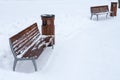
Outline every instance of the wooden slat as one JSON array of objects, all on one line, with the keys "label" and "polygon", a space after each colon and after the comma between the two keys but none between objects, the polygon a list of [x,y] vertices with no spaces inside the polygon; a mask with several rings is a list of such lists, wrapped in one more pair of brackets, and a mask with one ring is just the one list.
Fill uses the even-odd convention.
[{"label": "wooden slat", "polygon": [[27,47],[31,45],[38,36],[40,36],[39,29],[38,31],[37,23],[34,24],[20,32],[12,37],[10,39],[12,43],[13,49],[16,53],[16,54],[20,54],[20,52],[25,50]]},{"label": "wooden slat", "polygon": [[23,36],[24,34],[25,36],[25,33],[29,31],[35,27],[37,27],[37,23],[34,23],[34,24],[27,28],[17,34],[10,38],[11,42],[13,42],[17,40]]},{"label": "wooden slat", "polygon": [[[39,45],[39,43],[37,46],[33,46],[24,54],[22,58],[29,58],[33,57],[34,58],[38,58],[39,56],[42,52],[46,46],[44,45],[43,45],[39,48],[36,47]],[[34,48],[35,48],[35,49],[34,50]]]},{"label": "wooden slat", "polygon": [[15,46],[14,47],[15,49],[17,45],[17,50],[16,51],[21,49],[25,46],[26,47],[30,46],[32,43],[33,42],[35,41],[31,39],[35,37],[36,37],[37,33],[35,36],[30,37],[26,37],[25,40],[23,40]]},{"label": "wooden slat", "polygon": [[105,12],[109,11],[108,5],[105,5],[101,6],[95,6],[91,7],[91,13],[96,13]]},{"label": "wooden slat", "polygon": [[13,48],[17,46],[22,44],[23,43],[27,42],[25,41],[29,42],[26,40],[32,40],[32,38],[39,36],[38,30],[37,32],[31,35],[32,36],[27,35],[27,36],[19,40],[18,40],[16,44],[14,44]]}]

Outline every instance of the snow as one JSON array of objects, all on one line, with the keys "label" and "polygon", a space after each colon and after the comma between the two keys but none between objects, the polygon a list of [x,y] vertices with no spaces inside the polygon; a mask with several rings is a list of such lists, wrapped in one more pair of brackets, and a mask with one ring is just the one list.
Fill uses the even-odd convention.
[{"label": "snow", "polygon": [[[27,1],[21,0],[0,0],[0,27],[1,25],[0,34],[0,40],[1,44],[0,49],[0,80],[9,80],[7,79],[14,80],[49,80],[120,80],[120,63],[119,65],[120,57],[120,36],[119,38],[120,32],[120,26],[119,28],[120,22],[120,14],[120,10],[118,9],[116,17],[110,17],[110,16],[106,19],[105,15],[101,15],[100,14],[98,22],[95,15],[91,21],[90,19],[90,6],[100,5],[104,5],[105,4],[110,6],[111,1],[118,1],[116,0],[99,0],[101,1],[95,0],[63,0],[59,1],[55,0],[43,0],[45,1],[39,0],[35,0],[37,1],[31,0],[32,1],[26,0]],[[9,45],[9,38],[27,27],[35,22],[37,22],[38,26],[41,31],[41,20],[40,16],[43,14],[55,14],[55,45],[54,49],[48,48],[45,50],[36,62],[37,62],[38,71],[36,72],[34,71],[34,67],[31,61],[21,61],[17,63],[16,70],[17,71],[13,72],[12,69],[14,58]]]}]

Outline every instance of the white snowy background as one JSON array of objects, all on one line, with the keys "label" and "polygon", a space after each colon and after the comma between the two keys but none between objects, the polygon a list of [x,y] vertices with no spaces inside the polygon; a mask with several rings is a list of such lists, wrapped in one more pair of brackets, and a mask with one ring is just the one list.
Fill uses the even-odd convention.
[{"label": "white snowy background", "polygon": [[[109,10],[111,2],[115,2],[118,0],[0,0],[0,54],[0,80],[120,80],[120,10],[118,7],[117,16],[115,17],[111,17],[109,16],[106,20],[105,15],[103,15],[99,16],[99,21],[96,21],[96,17],[93,18],[93,20],[90,20],[90,8],[91,6],[102,5],[109,5]],[[12,70],[14,58],[10,49],[9,42],[9,38],[15,34],[19,32],[35,22],[37,22],[38,25],[41,32],[41,19],[40,15],[42,15],[43,14],[55,14],[55,33],[56,41],[55,48],[52,50],[51,48],[47,48],[42,54],[37,61],[38,71],[36,72],[35,73],[33,65],[31,61],[21,61],[17,63],[16,70],[14,73]]]}]

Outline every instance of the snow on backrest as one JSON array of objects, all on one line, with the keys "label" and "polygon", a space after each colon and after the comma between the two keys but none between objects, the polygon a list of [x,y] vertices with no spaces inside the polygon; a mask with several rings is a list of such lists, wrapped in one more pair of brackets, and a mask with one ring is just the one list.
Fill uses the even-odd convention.
[{"label": "snow on backrest", "polygon": [[37,23],[34,23],[34,24],[25,29],[17,34],[13,36],[9,39],[11,43],[11,47],[15,54],[16,55],[18,55],[22,53],[26,50],[27,50],[27,49],[40,35],[39,28],[38,30]]}]

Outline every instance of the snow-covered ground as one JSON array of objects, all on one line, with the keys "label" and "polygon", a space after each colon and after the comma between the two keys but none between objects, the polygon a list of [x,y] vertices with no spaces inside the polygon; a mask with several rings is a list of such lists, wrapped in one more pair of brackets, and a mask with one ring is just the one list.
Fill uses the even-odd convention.
[{"label": "snow-covered ground", "polygon": [[[120,12],[119,8],[116,17],[108,17],[108,19],[105,18],[105,15],[101,15],[99,18],[99,21],[96,21],[96,17],[93,18],[93,20],[90,20],[90,6],[99,5],[109,5],[110,8],[110,5],[111,1],[118,1],[116,0],[99,0],[101,1],[95,0],[59,0],[61,1],[53,0],[29,0],[22,0],[18,1],[14,0],[0,0],[0,39],[1,46],[0,47],[0,80],[35,80],[120,80],[120,36],[120,21]],[[40,30],[41,30],[41,20],[40,15],[43,14],[55,14],[55,32],[56,42],[54,50],[50,48],[46,49],[37,61],[38,71],[36,72],[35,73],[34,68],[31,61],[26,61],[18,62],[15,73],[12,69],[14,58],[10,49],[9,45],[9,41],[8,41],[10,37],[22,30],[35,22],[37,22]]]}]

